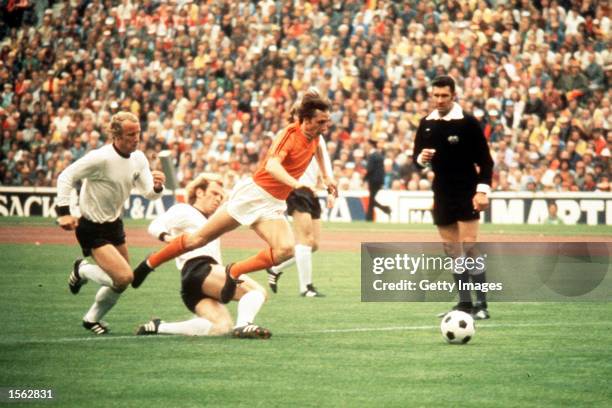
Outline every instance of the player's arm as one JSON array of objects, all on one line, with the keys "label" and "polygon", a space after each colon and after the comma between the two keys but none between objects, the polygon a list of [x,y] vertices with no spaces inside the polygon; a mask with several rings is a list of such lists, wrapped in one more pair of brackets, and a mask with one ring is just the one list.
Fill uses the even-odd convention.
[{"label": "player's arm", "polygon": [[136,152],[139,156],[141,171],[141,176],[135,182],[136,190],[149,200],[155,200],[161,197],[164,188],[165,176],[163,172],[159,171],[151,171],[147,160],[143,152]]},{"label": "player's arm", "polygon": [[163,242],[169,242],[176,237],[170,233],[180,223],[181,215],[177,208],[180,204],[171,207],[165,212],[154,219],[150,224],[148,228],[148,233],[155,238]]},{"label": "player's arm", "polygon": [[322,177],[322,180],[329,195],[334,198],[338,195],[336,183],[333,177],[333,171],[331,165],[331,161],[325,145],[325,142],[322,136],[319,136],[319,143],[315,155]]},{"label": "player's arm", "polygon": [[281,152],[277,155],[269,157],[266,164],[265,169],[273,178],[282,183],[289,186],[293,189],[297,188],[302,187],[302,184],[296,179],[289,174],[281,164],[282,160],[286,157],[286,152]]},{"label": "player's arm", "polygon": [[475,210],[482,211],[488,208],[489,204],[488,195],[491,191],[492,175],[494,164],[490,152],[488,143],[481,128],[475,119],[471,123],[471,128],[470,132],[474,135],[474,162],[478,167],[478,182],[476,192],[473,199],[473,205]]},{"label": "player's arm", "polygon": [[104,166],[104,162],[97,151],[93,151],[73,163],[64,169],[58,177],[57,185],[56,211],[58,216],[57,223],[62,229],[69,230],[75,229],[78,225],[78,218],[70,214],[70,196],[78,181],[88,178],[95,178],[99,171]]},{"label": "player's arm", "polygon": [[436,149],[431,149],[425,148],[424,143],[424,124],[425,120],[422,119],[417,130],[414,143],[413,156],[413,160],[417,167],[422,168],[426,167],[433,157]]}]

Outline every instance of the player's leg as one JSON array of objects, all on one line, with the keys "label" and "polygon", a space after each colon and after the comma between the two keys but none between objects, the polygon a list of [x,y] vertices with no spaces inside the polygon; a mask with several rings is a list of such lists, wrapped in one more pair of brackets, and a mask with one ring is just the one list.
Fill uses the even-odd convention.
[{"label": "player's leg", "polygon": [[[456,221],[455,223],[441,225],[437,225],[438,232],[443,242],[444,250],[446,255],[451,257],[456,260],[463,256],[463,251],[460,239],[459,225]],[[459,303],[453,308],[456,309],[471,313],[473,306],[470,291],[465,289],[464,285],[469,282],[469,274],[467,270],[463,270],[459,268],[455,268],[453,271],[453,278],[457,287],[459,298]]]},{"label": "player's leg", "polygon": [[299,281],[299,290],[300,294],[305,294],[308,290],[307,285],[312,283],[312,254],[314,243],[314,235],[312,221],[312,217],[309,213],[296,211],[293,215],[294,230],[296,243],[294,251]]},{"label": "player's leg", "polygon": [[296,242],[295,251],[295,256],[299,280],[299,290],[301,295],[307,297],[322,297],[323,295],[316,291],[313,285],[312,278],[312,253],[317,249],[318,241],[320,234],[320,219],[314,219],[310,213],[297,211],[293,213]]},{"label": "player's leg", "polygon": [[[292,191],[286,201],[288,214],[293,217],[293,225],[296,238],[296,245],[294,249],[295,256],[277,266],[267,269],[268,277],[268,283],[272,291],[276,293],[277,289],[277,284],[284,268],[285,268],[296,262],[300,283],[300,293],[304,294],[309,291],[308,284],[312,287],[311,276],[312,263],[311,258],[311,254],[315,251],[318,241],[314,234],[313,220],[320,219],[321,209],[318,199],[312,190],[306,187],[302,187]],[[314,287],[309,293],[310,297],[316,294]]]},{"label": "player's leg", "polygon": [[246,259],[233,264],[228,268],[230,273],[233,278],[237,278],[243,274],[265,269],[278,264],[290,258],[294,255],[294,236],[288,221],[284,218],[277,218],[273,219],[264,219],[256,222],[251,227],[269,246],[269,247]]},{"label": "player's leg", "polygon": [[[119,220],[109,224],[97,224],[81,216],[75,232],[76,237],[83,252],[84,256],[91,256],[93,248],[98,248],[113,244],[117,245],[125,243],[125,235],[122,222]],[[79,258],[73,264],[73,268],[70,274],[69,281],[69,285],[70,291],[74,294],[78,293],[82,285],[91,280],[103,286],[113,286],[113,281],[106,271],[96,264],[92,264],[83,259]]]},{"label": "player's leg", "polygon": [[175,334],[191,336],[215,336],[224,335],[230,332],[232,328],[232,320],[229,312],[225,306],[214,299],[208,298],[203,298],[195,306],[195,316],[191,319],[179,322],[168,322],[160,321],[158,328],[158,334]]},{"label": "player's leg", "polygon": [[145,279],[147,275],[157,267],[165,262],[192,250],[205,245],[224,234],[238,227],[240,223],[230,216],[224,206],[214,213],[204,226],[192,234],[183,234],[177,237],[164,247],[150,255],[137,266],[134,270],[134,281],[131,285],[135,288],[139,287]]},{"label": "player's leg", "polygon": [[230,215],[225,208],[221,208],[215,212],[204,226],[192,234],[185,234],[172,241],[165,247],[150,256],[148,262],[150,266],[154,268],[165,262],[191,250],[201,247],[218,238],[225,233],[237,228],[240,224]]},{"label": "player's leg", "polygon": [[267,294],[264,288],[254,280],[248,276],[244,276],[240,279],[244,281],[239,285],[233,300],[238,301],[236,321],[235,327],[240,327],[254,323],[257,314],[267,299]]},{"label": "player's leg", "polygon": [[[269,330],[254,324],[255,317],[267,299],[267,296],[264,288],[248,276],[242,276],[240,285],[236,289],[232,300],[238,301],[236,324],[234,327],[233,336],[241,338],[268,338],[272,335]],[[212,265],[211,270],[202,285],[202,293],[209,298],[221,299],[222,293],[222,289],[225,285],[226,276],[224,267],[219,265]],[[230,324],[231,330],[231,318],[229,321],[225,320],[225,324]],[[202,315],[198,309],[196,309],[197,315]],[[203,309],[202,313],[210,313]],[[214,322],[213,317],[207,317]]]},{"label": "player's leg", "polygon": [[390,214],[391,210],[389,206],[381,204],[376,200],[376,196],[381,189],[382,189],[383,185],[382,183],[369,183],[368,187],[369,189],[369,201],[366,218],[367,221],[373,221],[374,209],[376,207],[381,209],[385,214]]},{"label": "player's leg", "polygon": [[[481,255],[476,244],[479,228],[479,220],[471,220],[469,221],[459,221],[458,223],[460,239],[464,246],[465,256],[474,259]],[[490,318],[488,308],[486,292],[480,290],[476,290],[476,302],[473,309],[473,314],[476,319],[486,319]],[[481,286],[487,282],[486,277],[486,268],[476,268],[469,270],[469,276],[472,282]]]},{"label": "player's leg", "polygon": [[278,282],[283,273],[284,270],[289,267],[295,263],[295,257],[291,257],[291,258],[285,261],[278,265],[271,266],[271,267],[266,269],[268,281],[268,284],[272,292],[276,293],[278,286]]},{"label": "player's leg", "polygon": [[231,331],[232,327],[231,315],[225,306],[221,304],[215,299],[203,298],[196,304],[194,308],[196,315],[192,318],[188,320],[175,322],[167,322],[157,318],[139,326],[136,332],[137,335],[148,335],[163,334],[193,336],[215,336],[227,334]]},{"label": "player's leg", "polygon": [[375,183],[368,183],[369,197],[368,205],[366,215],[366,221],[373,221],[373,217],[374,209],[376,202],[375,197],[379,189],[378,185]]},{"label": "player's leg", "polygon": [[[138,327],[136,335],[166,334],[173,334],[193,336],[222,335],[230,332],[233,326],[230,314],[225,307],[216,300],[220,288],[224,284],[225,274],[223,268],[215,264],[212,258],[201,257],[188,260],[181,270],[181,297],[186,307],[197,316],[191,319],[177,322],[166,322],[159,319],[154,319]],[[215,294],[204,292],[204,287],[212,287],[217,286]],[[213,267],[219,268],[216,279],[214,275],[209,279]]]},{"label": "player's leg", "polygon": [[96,265],[89,264],[81,266],[80,271],[81,275],[102,285],[96,294],[95,301],[83,318],[83,326],[97,334],[104,334],[109,331],[100,320],[113,308],[121,294],[132,280],[132,272],[128,262],[128,255],[126,243],[116,246],[108,244],[91,250],[93,259],[96,261]]}]

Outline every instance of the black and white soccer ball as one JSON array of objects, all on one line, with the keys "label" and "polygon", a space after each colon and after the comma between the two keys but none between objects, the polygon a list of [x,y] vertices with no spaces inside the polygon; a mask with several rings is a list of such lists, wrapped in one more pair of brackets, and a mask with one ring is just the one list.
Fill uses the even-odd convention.
[{"label": "black and white soccer ball", "polygon": [[475,329],[474,320],[470,314],[456,310],[448,313],[442,318],[442,321],[440,326],[442,335],[447,342],[453,344],[465,344],[471,340],[475,333]]}]

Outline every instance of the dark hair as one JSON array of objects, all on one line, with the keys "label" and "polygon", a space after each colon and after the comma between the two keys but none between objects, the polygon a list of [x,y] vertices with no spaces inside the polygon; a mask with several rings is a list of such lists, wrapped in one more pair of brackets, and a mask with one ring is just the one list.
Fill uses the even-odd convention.
[{"label": "dark hair", "polygon": [[443,76],[437,76],[432,82],[432,87],[442,88],[443,87],[449,87],[452,93],[455,93],[455,83],[454,79],[450,76],[446,75],[441,75]]},{"label": "dark hair", "polygon": [[304,119],[310,119],[314,117],[317,110],[324,111],[330,111],[330,106],[329,102],[318,94],[310,93],[310,92],[305,94],[299,106],[296,110],[297,116],[300,123],[304,121]]}]

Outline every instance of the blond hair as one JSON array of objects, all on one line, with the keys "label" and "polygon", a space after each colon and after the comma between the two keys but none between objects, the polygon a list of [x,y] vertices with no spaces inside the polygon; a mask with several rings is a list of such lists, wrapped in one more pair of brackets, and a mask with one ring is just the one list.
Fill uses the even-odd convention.
[{"label": "blond hair", "polygon": [[185,189],[185,193],[187,201],[190,205],[194,204],[196,200],[196,190],[199,188],[205,191],[207,189],[210,182],[216,182],[222,186],[224,186],[220,175],[213,173],[200,173],[195,179],[188,183]]},{"label": "blond hair", "polygon": [[123,131],[123,122],[126,121],[137,123],[140,121],[133,113],[126,111],[122,111],[115,114],[111,117],[110,126],[110,132],[113,138],[117,138],[121,136]]}]

